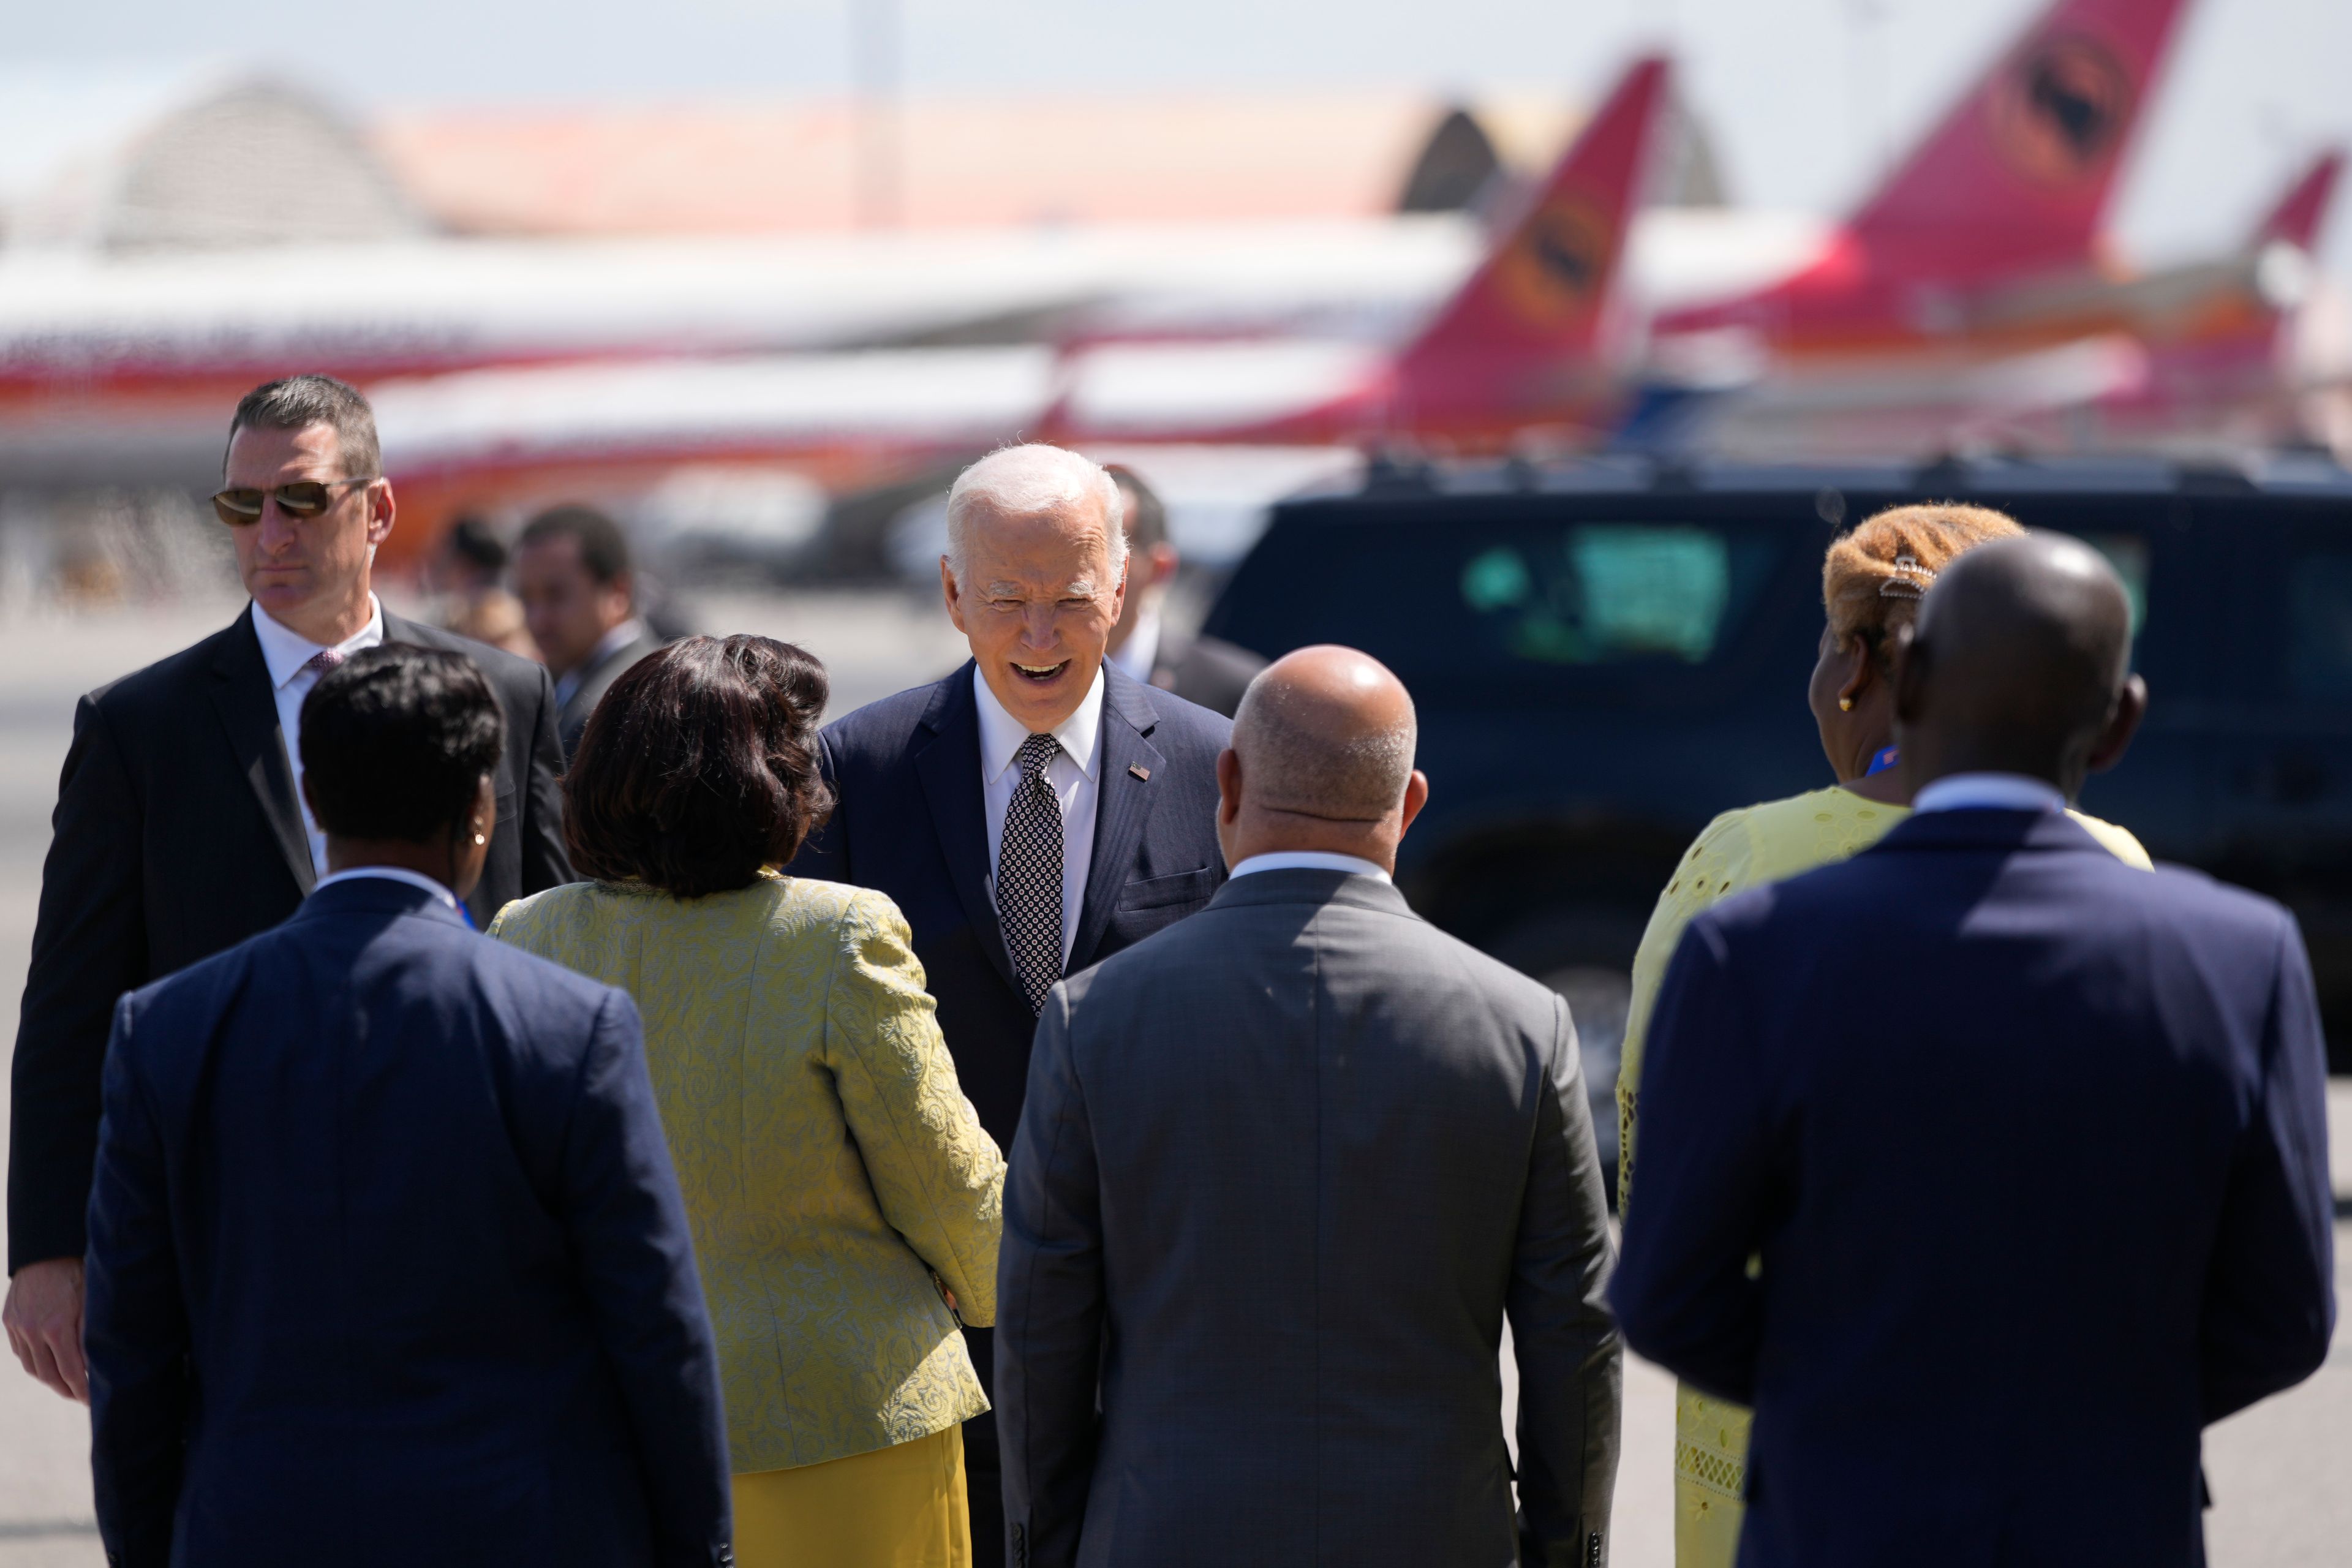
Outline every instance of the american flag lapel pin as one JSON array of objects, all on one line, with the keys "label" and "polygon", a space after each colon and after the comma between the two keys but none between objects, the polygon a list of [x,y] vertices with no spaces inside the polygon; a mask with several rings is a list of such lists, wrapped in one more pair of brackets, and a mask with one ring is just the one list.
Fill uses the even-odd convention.
[{"label": "american flag lapel pin", "polygon": [[1150,770],[1139,763],[1130,763],[1128,770],[1132,775],[1139,781],[1148,782],[1150,776]]}]

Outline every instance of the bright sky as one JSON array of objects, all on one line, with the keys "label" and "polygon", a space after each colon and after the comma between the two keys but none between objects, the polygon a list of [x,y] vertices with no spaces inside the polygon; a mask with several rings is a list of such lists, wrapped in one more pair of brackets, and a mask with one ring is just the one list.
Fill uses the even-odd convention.
[{"label": "bright sky", "polygon": [[[96,0],[13,8],[11,62],[96,65],[128,58],[238,58],[286,68],[355,110],[419,102],[648,100],[842,91],[850,81],[856,17],[894,17],[906,87],[914,94],[1412,83],[1442,92],[1549,87],[1587,100],[1633,48],[1662,40],[1675,48],[1742,203],[1836,211],[1864,187],[1881,158],[1906,142],[2045,0],[437,0],[348,6],[289,0]],[[2234,239],[2312,149],[2352,136],[2352,5],[2343,0],[2194,0],[2187,31],[2126,180],[2117,227],[2130,255],[2156,261],[2216,249]],[[2339,271],[2352,262],[2352,223],[2339,214],[2326,250]]]}]

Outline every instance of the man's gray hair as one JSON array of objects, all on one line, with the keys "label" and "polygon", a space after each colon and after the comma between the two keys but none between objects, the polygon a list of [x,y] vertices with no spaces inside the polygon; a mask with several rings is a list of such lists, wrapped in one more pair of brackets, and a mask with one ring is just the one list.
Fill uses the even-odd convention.
[{"label": "man's gray hair", "polygon": [[371,405],[358,390],[333,377],[317,374],[301,374],[268,383],[245,395],[236,406],[229,433],[231,445],[240,428],[299,431],[318,424],[328,424],[336,431],[338,450],[346,478],[373,479],[381,476],[380,443]]},{"label": "man's gray hair", "polygon": [[1013,516],[1034,515],[1091,501],[1100,508],[1106,531],[1111,584],[1116,584],[1129,551],[1123,529],[1121,498],[1116,480],[1105,468],[1076,452],[1040,442],[1001,447],[965,468],[950,489],[946,510],[948,566],[960,588],[964,584],[973,510],[981,508]]},{"label": "man's gray hair", "polygon": [[1412,773],[1417,741],[1417,716],[1409,700],[1402,720],[1381,730],[1347,733],[1335,730],[1332,709],[1302,694],[1295,685],[1262,674],[1248,686],[1234,718],[1231,744],[1242,762],[1244,791],[1259,806],[1339,820],[1375,821],[1401,805]]}]

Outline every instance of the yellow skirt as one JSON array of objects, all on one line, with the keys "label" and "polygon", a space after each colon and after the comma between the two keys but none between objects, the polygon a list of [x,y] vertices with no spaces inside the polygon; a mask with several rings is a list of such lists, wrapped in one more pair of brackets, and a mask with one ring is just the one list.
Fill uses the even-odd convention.
[{"label": "yellow skirt", "polygon": [[972,1558],[961,1426],[951,1426],[932,1436],[829,1462],[732,1477],[735,1563],[743,1568],[971,1568]]},{"label": "yellow skirt", "polygon": [[1710,1398],[1685,1385],[1677,1384],[1676,1406],[1675,1561],[1677,1568],[1733,1568],[1744,1516],[1743,1494],[1751,1413],[1744,1407]]}]

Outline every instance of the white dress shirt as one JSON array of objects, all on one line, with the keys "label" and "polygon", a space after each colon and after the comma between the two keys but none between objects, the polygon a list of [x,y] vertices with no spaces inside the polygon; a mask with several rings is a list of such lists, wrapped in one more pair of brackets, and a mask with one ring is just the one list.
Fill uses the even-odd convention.
[{"label": "white dress shirt", "polygon": [[[1062,748],[1047,767],[1046,777],[1059,805],[1063,825],[1063,882],[1062,907],[1063,961],[1066,966],[1075,941],[1088,873],[1099,798],[1100,736],[1106,679],[1099,668],[1087,693],[1072,714],[1052,731]],[[992,900],[1005,817],[1020,777],[1015,757],[1031,731],[1003,707],[976,667],[973,675],[979,719],[981,766]]]},{"label": "white dress shirt", "polygon": [[1385,883],[1391,880],[1390,874],[1377,864],[1362,858],[1327,852],[1305,851],[1275,851],[1249,857],[1230,870],[1229,879],[1261,872],[1297,868],[1310,868],[1368,876]]},{"label": "white dress shirt", "polygon": [[598,642],[583,663],[553,680],[553,693],[558,708],[567,705],[590,673],[614,654],[635,641],[646,633],[642,620],[632,617],[610,629]]},{"label": "white dress shirt", "polygon": [[404,883],[433,894],[450,910],[457,910],[458,903],[452,889],[435,879],[404,868],[379,865],[371,865],[350,868],[323,877],[314,887],[313,894],[335,884],[362,878],[377,878]]},{"label": "white dress shirt", "polygon": [[[303,700],[317,683],[320,672],[306,668],[312,658],[326,648],[276,621],[256,603],[252,605],[252,622],[274,690],[275,705],[315,870],[321,877],[326,871],[325,837],[315,822],[302,793],[303,765],[299,744],[299,714]],[[370,594],[370,619],[362,629],[333,648],[346,656],[383,643],[383,616],[380,603]]]},{"label": "white dress shirt", "polygon": [[1163,630],[1160,610],[1155,595],[1154,601],[1139,607],[1131,631],[1120,648],[1109,656],[1109,661],[1139,683],[1150,685],[1156,664]]},{"label": "white dress shirt", "polygon": [[2062,791],[2045,780],[2009,773],[1983,772],[1948,774],[1929,783],[1918,791],[1912,804],[1913,813],[1976,809],[2044,812],[2063,812],[2068,806]]}]

